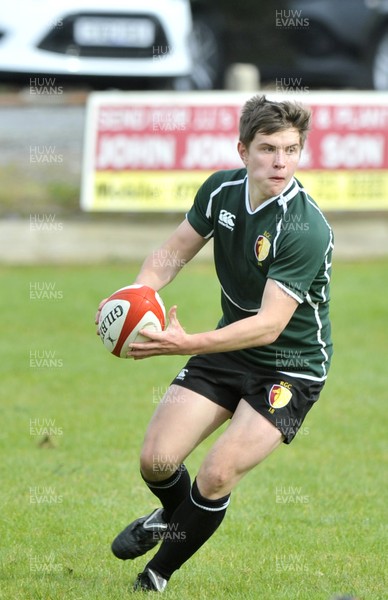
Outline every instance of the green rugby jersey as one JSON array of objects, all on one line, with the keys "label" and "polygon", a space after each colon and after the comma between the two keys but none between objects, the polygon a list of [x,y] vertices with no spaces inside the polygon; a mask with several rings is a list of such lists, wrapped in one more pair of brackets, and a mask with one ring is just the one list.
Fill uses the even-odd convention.
[{"label": "green rugby jersey", "polygon": [[245,168],[218,172],[209,177],[197,192],[193,205],[187,214],[188,221],[201,236],[214,239],[214,255],[216,271],[221,285],[221,301],[223,316],[216,327],[222,327],[232,322],[256,314],[260,308],[264,288],[268,278],[275,280],[279,286],[297,300],[299,304],[289,323],[274,343],[264,346],[235,351],[236,357],[246,362],[283,373],[317,381],[326,379],[332,353],[329,313],[329,288],[333,242],[332,230],[318,207],[297,179],[293,178],[280,196],[270,198],[253,211],[250,206],[247,173]]}]

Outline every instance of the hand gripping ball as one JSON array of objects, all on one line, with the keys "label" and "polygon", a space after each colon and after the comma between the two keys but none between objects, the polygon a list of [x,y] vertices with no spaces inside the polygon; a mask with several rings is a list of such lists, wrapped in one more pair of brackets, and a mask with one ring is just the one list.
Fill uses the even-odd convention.
[{"label": "hand gripping ball", "polygon": [[121,358],[125,358],[131,343],[136,342],[148,341],[150,339],[138,333],[143,329],[150,329],[154,331],[162,331],[165,326],[165,307],[158,293],[148,286],[135,284],[119,289],[110,296],[100,312],[98,328],[101,339],[106,349],[114,355]]}]

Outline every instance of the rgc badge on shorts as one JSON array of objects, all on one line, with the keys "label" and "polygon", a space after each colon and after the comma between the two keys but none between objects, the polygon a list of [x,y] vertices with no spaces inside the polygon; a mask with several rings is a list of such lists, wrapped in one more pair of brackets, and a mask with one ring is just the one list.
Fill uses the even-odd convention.
[{"label": "rgc badge on shorts", "polygon": [[280,384],[273,384],[269,392],[268,401],[270,406],[269,410],[272,414],[276,409],[282,408],[288,404],[292,397],[291,384],[282,381]]}]

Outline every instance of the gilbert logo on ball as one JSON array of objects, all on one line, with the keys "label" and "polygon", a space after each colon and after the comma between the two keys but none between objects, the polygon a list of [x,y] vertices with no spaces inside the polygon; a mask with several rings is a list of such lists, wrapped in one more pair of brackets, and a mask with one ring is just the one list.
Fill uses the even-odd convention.
[{"label": "gilbert logo on ball", "polygon": [[162,331],[165,326],[165,307],[158,293],[149,287],[142,285],[131,285],[118,290],[110,296],[101,311],[98,326],[101,339],[107,350],[118,357],[125,358],[131,343],[136,342],[148,341],[150,339],[138,333],[143,329],[149,329],[155,331]]}]

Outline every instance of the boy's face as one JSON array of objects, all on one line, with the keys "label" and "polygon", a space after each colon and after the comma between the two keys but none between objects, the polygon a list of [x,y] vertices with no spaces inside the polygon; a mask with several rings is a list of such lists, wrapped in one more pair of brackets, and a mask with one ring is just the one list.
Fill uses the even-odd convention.
[{"label": "boy's face", "polygon": [[268,135],[257,132],[249,147],[239,141],[238,146],[239,154],[247,169],[250,188],[258,201],[262,202],[274,196],[278,196],[288,184],[293,176],[298,165],[301,153],[300,137],[297,128],[291,128]]}]

